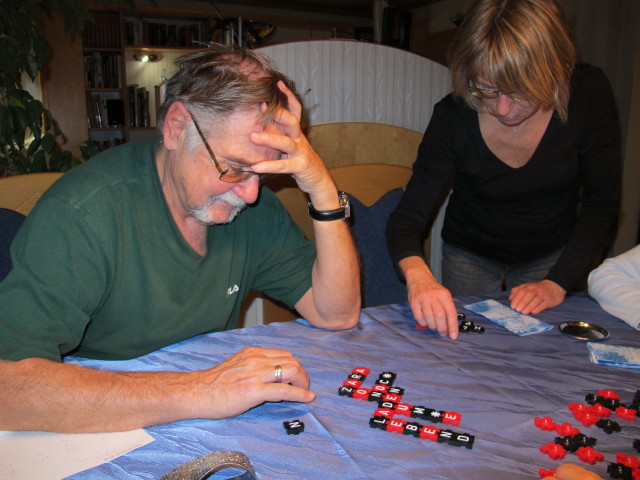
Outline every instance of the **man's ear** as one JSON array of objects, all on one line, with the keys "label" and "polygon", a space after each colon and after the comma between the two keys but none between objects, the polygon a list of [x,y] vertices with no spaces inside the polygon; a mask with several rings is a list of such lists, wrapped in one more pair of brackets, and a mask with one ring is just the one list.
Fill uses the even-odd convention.
[{"label": "man's ear", "polygon": [[190,114],[182,103],[178,102],[174,102],[168,109],[163,126],[163,144],[167,150],[175,150],[179,144],[181,136],[186,130],[189,124],[192,120]]}]

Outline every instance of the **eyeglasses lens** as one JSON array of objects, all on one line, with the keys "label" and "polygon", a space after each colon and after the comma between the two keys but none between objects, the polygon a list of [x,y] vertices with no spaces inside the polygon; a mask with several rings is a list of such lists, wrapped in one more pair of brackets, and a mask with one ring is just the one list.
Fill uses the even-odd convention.
[{"label": "eyeglasses lens", "polygon": [[219,178],[222,181],[228,183],[241,183],[247,180],[253,176],[257,176],[260,183],[264,183],[277,175],[278,174],[258,174],[253,172],[240,170],[229,169],[221,174]]},{"label": "eyeglasses lens", "polygon": [[470,93],[474,96],[481,99],[495,99],[502,95],[506,95],[512,100],[516,102],[524,101],[523,97],[515,93],[503,93],[497,90],[491,89],[472,87],[468,87]]}]

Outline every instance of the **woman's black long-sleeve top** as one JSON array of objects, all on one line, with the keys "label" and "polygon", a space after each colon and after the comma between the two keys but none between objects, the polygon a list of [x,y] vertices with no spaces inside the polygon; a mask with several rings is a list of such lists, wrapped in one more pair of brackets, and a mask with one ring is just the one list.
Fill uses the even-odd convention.
[{"label": "woman's black long-sleeve top", "polygon": [[590,65],[577,65],[572,80],[572,89],[566,125],[554,113],[535,152],[524,166],[515,169],[501,161],[489,150],[481,135],[477,113],[451,94],[437,104],[418,151],[412,174],[404,195],[387,225],[387,243],[394,262],[410,256],[423,256],[422,239],[431,222],[444,189],[453,183],[453,190],[446,212],[442,235],[443,240],[461,249],[510,265],[538,258],[564,247],[564,251],[546,277],[570,292],[587,272],[598,253],[606,243],[617,222],[620,191],[620,160],[617,115],[610,85],[602,71]]}]

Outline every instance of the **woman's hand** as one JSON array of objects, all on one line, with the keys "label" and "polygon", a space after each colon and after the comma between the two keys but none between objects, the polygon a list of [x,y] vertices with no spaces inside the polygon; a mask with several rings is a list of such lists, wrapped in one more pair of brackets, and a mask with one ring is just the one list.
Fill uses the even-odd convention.
[{"label": "woman's hand", "polygon": [[414,316],[418,324],[433,330],[437,330],[442,336],[448,336],[453,339],[457,338],[459,334],[458,327],[458,314],[451,293],[437,281],[423,260],[419,257],[408,257],[400,260],[399,265],[404,274],[408,289],[408,299]]},{"label": "woman's hand", "polygon": [[550,280],[541,280],[543,281],[532,283],[526,283],[513,288],[511,291],[509,298],[512,308],[524,314],[537,314],[546,309],[554,307],[562,303],[566,296],[566,291],[556,283]]}]

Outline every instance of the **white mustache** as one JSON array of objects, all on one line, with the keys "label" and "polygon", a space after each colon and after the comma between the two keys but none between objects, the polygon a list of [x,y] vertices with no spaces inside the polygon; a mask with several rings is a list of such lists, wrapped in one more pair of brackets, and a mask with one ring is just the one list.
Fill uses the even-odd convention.
[{"label": "white mustache", "polygon": [[192,214],[201,222],[207,224],[219,223],[214,221],[209,212],[209,208],[217,201],[223,201],[233,207],[234,209],[230,214],[227,220],[223,223],[230,223],[242,209],[246,207],[246,202],[232,191],[230,190],[223,194],[211,196],[205,204],[192,210]]}]

